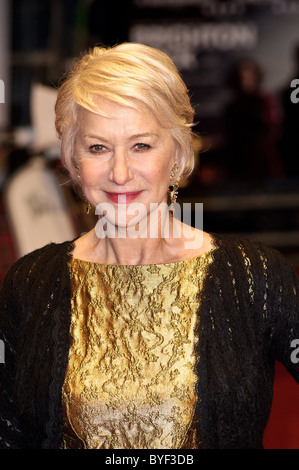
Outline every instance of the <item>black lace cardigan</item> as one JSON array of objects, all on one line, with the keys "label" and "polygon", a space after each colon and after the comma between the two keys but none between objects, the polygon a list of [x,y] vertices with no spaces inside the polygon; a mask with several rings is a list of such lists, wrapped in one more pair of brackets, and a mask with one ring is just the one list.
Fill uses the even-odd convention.
[{"label": "black lace cardigan", "polygon": [[[277,252],[258,244],[242,239],[223,238],[218,236],[214,239],[216,247],[213,253],[214,260],[209,269],[202,294],[198,326],[199,345],[197,367],[197,391],[199,399],[197,405],[198,425],[203,448],[218,449],[235,448],[261,448],[264,430],[270,414],[275,360],[281,361],[299,383],[299,364],[291,346],[292,340],[299,338],[298,280],[296,275]],[[70,284],[68,264],[73,247],[71,241],[60,244],[50,244],[27,255],[16,262],[9,271],[2,285],[0,297],[0,331],[5,350],[5,363],[0,363],[0,448],[35,448],[54,449],[60,447],[62,435],[62,414],[61,393],[68,358],[70,315]]]}]

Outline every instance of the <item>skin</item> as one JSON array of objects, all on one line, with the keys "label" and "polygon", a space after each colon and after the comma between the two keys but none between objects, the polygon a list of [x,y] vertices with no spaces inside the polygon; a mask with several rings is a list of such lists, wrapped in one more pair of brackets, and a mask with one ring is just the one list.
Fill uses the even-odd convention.
[{"label": "skin", "polygon": [[[108,232],[113,229],[115,236],[99,237],[95,228],[76,241],[73,254],[74,258],[105,264],[125,264],[129,265],[165,263],[193,257],[210,250],[213,246],[210,235],[188,227],[188,237],[195,234],[199,235],[199,244],[191,249],[186,249],[186,227],[167,213],[169,228],[169,237],[123,237],[124,230],[150,226],[152,203],[156,203],[156,207],[163,203],[167,203],[167,192],[170,182],[170,174],[176,158],[176,145],[169,131],[161,126],[155,117],[147,107],[137,110],[100,98],[98,104],[105,117],[82,108],[79,111],[79,126],[75,144],[75,157],[79,165],[80,178],[82,190],[86,198],[95,209],[99,204],[107,204],[111,209],[105,212],[105,226]],[[127,210],[134,203],[141,203],[145,210],[140,214],[136,226],[136,214],[128,215]],[[166,219],[158,217],[159,233]],[[179,238],[173,236],[173,223],[180,234]]]}]

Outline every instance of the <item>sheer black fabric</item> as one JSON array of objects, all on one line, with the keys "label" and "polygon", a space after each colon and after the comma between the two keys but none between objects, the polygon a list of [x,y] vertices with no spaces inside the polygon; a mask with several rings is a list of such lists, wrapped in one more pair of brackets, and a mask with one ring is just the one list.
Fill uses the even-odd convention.
[{"label": "sheer black fabric", "polygon": [[[275,360],[280,360],[299,383],[299,364],[291,360],[291,340],[299,338],[298,280],[295,273],[274,250],[243,239],[232,239],[215,236],[214,260],[206,277],[198,324],[199,343],[197,373],[198,377],[197,390],[199,398],[196,412],[202,448],[261,448],[264,430],[270,413]],[[62,436],[62,419],[61,392],[68,360],[71,294],[68,264],[73,248],[72,241],[59,244],[50,244],[18,260],[10,269],[1,287],[0,300],[0,336],[5,346],[5,363],[0,365],[0,448],[60,448]]]}]

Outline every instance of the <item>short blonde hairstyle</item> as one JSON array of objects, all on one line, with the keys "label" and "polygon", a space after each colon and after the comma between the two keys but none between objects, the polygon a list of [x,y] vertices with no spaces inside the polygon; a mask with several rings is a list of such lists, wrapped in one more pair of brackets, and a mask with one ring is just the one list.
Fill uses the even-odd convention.
[{"label": "short blonde hairstyle", "polygon": [[75,160],[74,146],[78,125],[78,108],[82,107],[90,111],[101,114],[95,98],[100,97],[137,109],[145,104],[153,113],[162,126],[168,129],[176,144],[176,159],[180,175],[185,178],[192,172],[194,165],[194,155],[192,141],[192,130],[194,115],[194,110],[190,102],[187,88],[171,58],[162,51],[145,45],[133,43],[124,43],[109,48],[95,47],[75,62],[59,89],[55,108],[56,118],[55,125],[58,136],[61,140],[61,160],[75,182],[78,172],[78,164]]}]

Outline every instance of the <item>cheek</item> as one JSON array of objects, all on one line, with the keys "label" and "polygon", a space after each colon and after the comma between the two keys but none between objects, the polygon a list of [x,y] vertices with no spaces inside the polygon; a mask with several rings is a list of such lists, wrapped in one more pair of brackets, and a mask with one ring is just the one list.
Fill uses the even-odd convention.
[{"label": "cheek", "polygon": [[100,165],[98,165],[93,162],[85,160],[86,161],[81,162],[80,169],[81,181],[82,187],[92,187],[99,184],[99,182],[103,177],[103,167],[102,169]]},{"label": "cheek", "polygon": [[160,192],[162,192],[168,189],[170,180],[169,177],[170,173],[169,166],[165,163],[162,167],[161,163],[153,167],[149,168],[143,168],[142,175],[145,181],[146,181],[150,184],[152,188],[154,188]]},{"label": "cheek", "polygon": [[174,164],[174,156],[175,152],[171,145],[170,149],[166,149],[165,152],[159,154],[151,168],[152,177],[157,179],[157,183],[165,185],[168,187],[170,182],[170,178],[171,170]]},{"label": "cheek", "polygon": [[157,179],[159,179],[159,183],[164,187],[168,188],[170,184],[170,179],[171,169],[173,165],[173,163],[172,162],[168,160],[168,161],[164,163],[163,167],[161,167],[157,176]]}]

